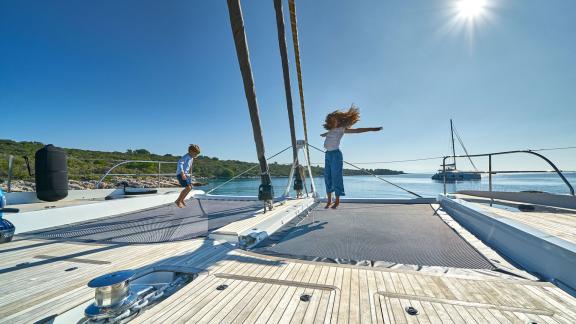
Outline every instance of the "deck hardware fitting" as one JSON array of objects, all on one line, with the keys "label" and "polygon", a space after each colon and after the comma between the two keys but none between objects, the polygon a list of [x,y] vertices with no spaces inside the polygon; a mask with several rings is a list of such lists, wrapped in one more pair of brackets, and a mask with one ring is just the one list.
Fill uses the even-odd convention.
[{"label": "deck hardware fitting", "polygon": [[216,290],[221,291],[225,290],[227,287],[228,289],[228,285],[224,284],[220,285],[216,288]]},{"label": "deck hardware fitting", "polygon": [[93,259],[75,258],[73,257],[71,258],[63,256],[40,255],[37,255],[33,257],[36,259],[43,259],[45,260],[54,259],[58,261],[70,262],[75,263],[89,264],[100,265],[111,264],[111,261],[91,260]]},{"label": "deck hardware fitting", "polygon": [[223,273],[215,273],[214,276],[218,278],[254,282],[270,284],[304,288],[317,290],[330,291],[336,291],[340,289],[330,285],[305,283],[295,281],[274,279],[240,275]]},{"label": "deck hardware fitting", "polygon": [[406,308],[405,306],[405,311],[410,315],[418,315],[419,313],[419,311],[415,308],[412,306],[407,306]]},{"label": "deck hardware fitting", "polygon": [[532,212],[536,209],[535,208],[533,205],[521,204],[517,207],[520,211],[525,212]]},{"label": "deck hardware fitting", "polygon": [[137,294],[131,291],[129,284],[130,280],[134,277],[136,271],[130,270],[124,270],[103,275],[92,280],[88,283],[88,287],[95,288],[95,302],[85,309],[85,314],[88,318],[95,319],[103,319],[117,316],[117,314],[123,314],[137,299]]},{"label": "deck hardware fitting", "polygon": [[68,272],[73,271],[78,269],[78,267],[70,267],[72,268],[68,268],[63,271]]},{"label": "deck hardware fitting", "polygon": [[303,294],[300,296],[300,300],[304,302],[306,302],[310,301],[311,297],[312,296],[307,294]]}]

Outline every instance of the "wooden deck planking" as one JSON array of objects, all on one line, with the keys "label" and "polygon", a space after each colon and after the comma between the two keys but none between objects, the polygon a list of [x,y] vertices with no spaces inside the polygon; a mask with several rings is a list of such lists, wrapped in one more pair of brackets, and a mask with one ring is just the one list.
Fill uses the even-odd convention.
[{"label": "wooden deck planking", "polygon": [[[564,210],[560,209],[556,212],[534,211],[536,212],[514,212],[489,206],[478,202],[490,203],[490,199],[463,195],[456,196],[468,201],[478,207],[484,210],[497,215],[497,216],[511,219],[532,227],[546,233],[576,244],[576,211],[572,210]],[[518,205],[518,202],[496,200],[493,202],[514,205]]]},{"label": "wooden deck planking", "polygon": [[[22,262],[46,262],[39,266],[17,269],[0,275],[0,294],[0,306],[1,322],[30,322],[64,311],[93,297],[93,291],[85,286],[87,281],[98,275],[120,269],[145,267],[153,263],[186,266],[208,270],[187,286],[135,319],[135,323],[163,322],[282,323],[314,323],[323,321],[329,323],[516,323],[530,320],[542,323],[568,323],[576,321],[576,299],[550,284],[519,280],[492,278],[467,277],[460,275],[437,274],[398,270],[361,267],[278,259],[234,250],[207,240],[188,241],[147,245],[129,245],[87,254],[82,258],[112,262],[98,265],[69,262],[65,260],[54,261],[33,259],[37,254],[64,256],[87,252],[107,245],[66,243],[38,246],[38,242],[16,242],[14,246],[2,249],[7,255],[19,252],[13,248],[31,246]],[[419,309],[420,315],[409,316],[404,309],[407,305]],[[2,269],[14,267],[14,258],[0,261]],[[73,266],[80,266],[68,276],[62,276],[64,269]],[[303,292],[312,296],[309,302],[300,301],[300,296]],[[25,279],[37,275],[43,282],[35,283]],[[334,290],[318,289],[316,285],[335,286]],[[215,288],[224,283],[230,286],[220,292]],[[296,286],[281,283],[286,281],[301,284]],[[232,275],[224,278],[218,274]],[[14,289],[13,282],[20,288]]]},{"label": "wooden deck planking", "polygon": [[[17,322],[19,318],[31,318],[40,319],[55,312],[62,311],[93,298],[93,290],[86,287],[86,283],[93,278],[112,271],[131,268],[140,268],[168,258],[181,254],[182,255],[201,247],[206,243],[202,240],[165,244],[123,246],[112,250],[96,252],[91,258],[110,261],[110,264],[101,265],[72,263],[65,260],[29,260],[37,263],[25,268],[7,268],[1,262],[2,270],[10,269],[10,272],[0,274],[0,321],[13,321]],[[84,251],[88,248],[94,248],[94,245],[62,243],[67,249],[59,249],[59,244],[51,244],[51,255],[65,257],[75,250],[69,248],[76,246],[76,251]],[[79,269],[69,272],[63,271],[73,266]],[[70,295],[74,295],[73,300],[75,304],[66,299]],[[51,305],[48,307],[39,307],[39,305]],[[201,263],[198,258],[195,263]]]},{"label": "wooden deck planking", "polygon": [[[272,296],[277,292],[280,287],[279,285],[262,285],[262,289],[258,291],[251,300],[233,320],[233,322],[239,323],[248,322],[250,317],[253,313],[259,313],[258,309],[263,309]],[[284,279],[287,274],[293,269],[293,265],[287,265],[285,266],[279,266],[279,269],[272,274],[271,278],[273,279],[280,280]]]},{"label": "wooden deck planking", "polygon": [[[199,321],[208,313],[215,310],[220,310],[228,301],[231,298],[238,294],[242,294],[242,289],[250,282],[241,282],[231,279],[227,279],[223,280],[219,278],[213,281],[212,285],[207,287],[203,287],[204,294],[195,299],[191,300],[186,303],[181,303],[179,312],[176,313],[168,317],[161,318],[162,321],[168,323],[188,321],[195,322]],[[254,271],[257,273],[263,270],[263,266],[256,264],[241,264],[242,270],[239,274],[246,274]],[[229,286],[225,290],[219,291],[215,288],[222,284],[225,284]],[[213,307],[205,307],[216,300],[217,304],[213,305]]]}]

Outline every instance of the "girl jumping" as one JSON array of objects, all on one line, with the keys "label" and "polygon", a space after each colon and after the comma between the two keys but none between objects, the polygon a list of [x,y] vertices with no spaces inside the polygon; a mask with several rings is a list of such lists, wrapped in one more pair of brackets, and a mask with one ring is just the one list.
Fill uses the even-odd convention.
[{"label": "girl jumping", "polygon": [[345,196],[343,181],[343,157],[339,147],[341,139],[345,133],[361,133],[373,131],[380,131],[383,127],[367,128],[351,128],[354,124],[358,122],[360,118],[359,109],[353,106],[346,111],[337,110],[332,112],[327,115],[323,127],[329,131],[320,135],[325,138],[324,145],[325,151],[325,161],[324,176],[327,194],[327,203],[325,208],[329,208],[332,203],[332,193],[335,192],[335,200],[332,209],[336,209],[340,202],[340,196]]}]

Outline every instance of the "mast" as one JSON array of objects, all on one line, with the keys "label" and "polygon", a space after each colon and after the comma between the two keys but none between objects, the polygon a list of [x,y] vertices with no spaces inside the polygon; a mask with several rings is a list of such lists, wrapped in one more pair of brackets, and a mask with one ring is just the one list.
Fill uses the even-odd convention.
[{"label": "mast", "polygon": [[292,162],[296,162],[298,158],[298,149],[296,145],[295,122],[294,123],[293,104],[291,90],[291,85],[289,68],[285,30],[284,18],[282,6],[282,0],[274,0],[274,5],[276,13],[276,17],[278,34],[278,39],[281,57],[285,89],[286,100],[291,137],[293,156]]},{"label": "mast", "polygon": [[245,93],[248,105],[253,132],[261,174],[261,179],[262,185],[270,186],[271,182],[268,166],[265,156],[265,151],[263,138],[259,115],[259,110],[256,95],[250,60],[241,7],[240,0],[227,0],[230,19],[236,50],[244,85]]},{"label": "mast", "polygon": [[452,147],[453,153],[453,164],[455,170],[456,168],[456,158],[454,140],[453,122],[451,118],[450,120],[451,134]]}]

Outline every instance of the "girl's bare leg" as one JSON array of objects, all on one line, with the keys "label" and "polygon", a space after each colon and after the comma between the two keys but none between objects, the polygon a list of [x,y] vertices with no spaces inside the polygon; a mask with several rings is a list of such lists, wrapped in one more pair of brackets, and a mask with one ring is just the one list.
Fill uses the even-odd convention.
[{"label": "girl's bare leg", "polygon": [[332,195],[333,194],[329,193],[327,195],[327,203],[325,207],[325,209],[329,208],[331,204]]},{"label": "girl's bare leg", "polygon": [[338,205],[339,207],[340,200],[340,196],[336,196],[335,201],[331,208],[333,209],[337,209]]}]

